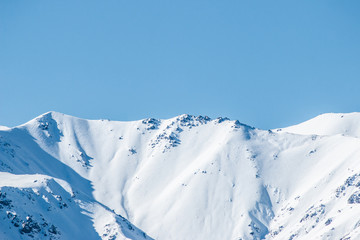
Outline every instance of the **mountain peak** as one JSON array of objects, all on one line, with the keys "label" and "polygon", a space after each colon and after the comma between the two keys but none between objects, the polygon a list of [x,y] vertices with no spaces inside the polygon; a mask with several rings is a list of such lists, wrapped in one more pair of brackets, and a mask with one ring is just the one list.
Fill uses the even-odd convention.
[{"label": "mountain peak", "polygon": [[355,112],[351,113],[330,113],[322,114],[316,117],[302,123],[292,126],[281,129],[286,132],[304,135],[335,135],[340,134],[346,136],[356,137],[359,138],[360,136],[360,112]]}]

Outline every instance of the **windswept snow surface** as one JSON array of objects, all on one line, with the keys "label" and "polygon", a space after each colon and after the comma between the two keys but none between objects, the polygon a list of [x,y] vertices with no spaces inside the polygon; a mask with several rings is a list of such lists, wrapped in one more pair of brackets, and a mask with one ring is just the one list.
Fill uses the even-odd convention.
[{"label": "windswept snow surface", "polygon": [[85,120],[54,112],[49,112],[18,127],[0,130],[0,235],[0,239],[116,239],[157,239],[162,240],[179,239],[331,239],[360,239],[360,114],[326,114],[293,127],[264,131],[224,118],[211,119],[207,117],[183,115],[168,120],[148,119],[130,122],[118,122],[106,120]]},{"label": "windswept snow surface", "polygon": [[284,131],[298,134],[309,135],[313,134],[320,135],[333,135],[340,134],[345,136],[360,137],[360,113],[355,112],[355,113],[344,114],[340,113],[333,113],[323,114],[316,117],[303,123],[283,129]]}]

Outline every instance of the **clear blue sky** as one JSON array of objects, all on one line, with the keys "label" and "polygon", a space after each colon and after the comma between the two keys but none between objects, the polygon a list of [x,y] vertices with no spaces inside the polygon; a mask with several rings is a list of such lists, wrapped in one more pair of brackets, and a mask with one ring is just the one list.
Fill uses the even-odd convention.
[{"label": "clear blue sky", "polygon": [[119,0],[60,0],[0,0],[0,125],[13,126],[23,123],[45,112],[52,110],[88,119],[108,118],[112,120],[135,120],[148,117],[167,118],[186,113],[213,117],[226,116],[263,129],[282,127],[298,123],[325,112],[345,112],[360,111],[360,0],[306,0],[302,1],[210,0],[153,1]]}]

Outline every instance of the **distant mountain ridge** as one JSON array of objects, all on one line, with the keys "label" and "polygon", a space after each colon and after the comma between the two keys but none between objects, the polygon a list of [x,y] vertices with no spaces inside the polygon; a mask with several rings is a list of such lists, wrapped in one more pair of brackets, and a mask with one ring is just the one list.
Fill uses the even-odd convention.
[{"label": "distant mountain ridge", "polygon": [[360,113],[340,114],[325,114],[295,126],[271,130],[262,130],[225,118],[211,119],[205,116],[182,115],[169,119],[145,119],[137,121],[123,122],[104,120],[86,120],[55,112],[48,112],[22,125],[12,128],[0,127],[0,239],[191,239],[358,239],[360,235],[360,122]]}]

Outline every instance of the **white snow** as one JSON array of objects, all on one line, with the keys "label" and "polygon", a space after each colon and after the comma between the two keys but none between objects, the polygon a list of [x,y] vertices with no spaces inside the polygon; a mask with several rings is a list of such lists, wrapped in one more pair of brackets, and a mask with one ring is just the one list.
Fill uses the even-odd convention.
[{"label": "white snow", "polygon": [[285,128],[281,129],[287,132],[306,135],[316,134],[317,135],[334,135],[338,134],[355,137],[360,137],[360,113],[355,112],[353,113],[344,114],[342,113],[333,113],[323,114],[318,116],[303,123]]},{"label": "white snow", "polygon": [[[0,229],[0,236],[29,236],[25,233],[20,234],[5,211],[15,211],[24,218],[36,210],[42,213],[47,222],[52,220],[62,234],[52,234],[60,239],[68,237],[76,238],[81,233],[85,239],[117,237],[121,239],[151,239],[142,232],[155,239],[339,239],[343,237],[360,238],[360,223],[358,217],[360,210],[360,163],[360,113],[342,114],[325,114],[295,126],[267,131],[256,129],[238,122],[222,118],[211,120],[207,118],[185,115],[163,120],[151,119],[129,122],[121,122],[105,120],[85,120],[54,112],[49,112],[18,127],[0,131],[0,181],[1,191],[8,192],[14,206],[1,205],[0,215],[5,223]],[[27,211],[21,196],[25,192],[31,191],[34,207]],[[72,222],[77,222],[91,230],[77,233],[73,226],[68,226]],[[59,217],[54,219],[50,216],[55,210],[47,212],[46,208],[55,209]],[[64,203],[68,206],[58,209],[59,204]],[[34,214],[33,218],[41,222],[41,218]]]},{"label": "white snow", "polygon": [[10,130],[10,128],[5,126],[1,126],[0,124],[0,131],[3,131]]}]

